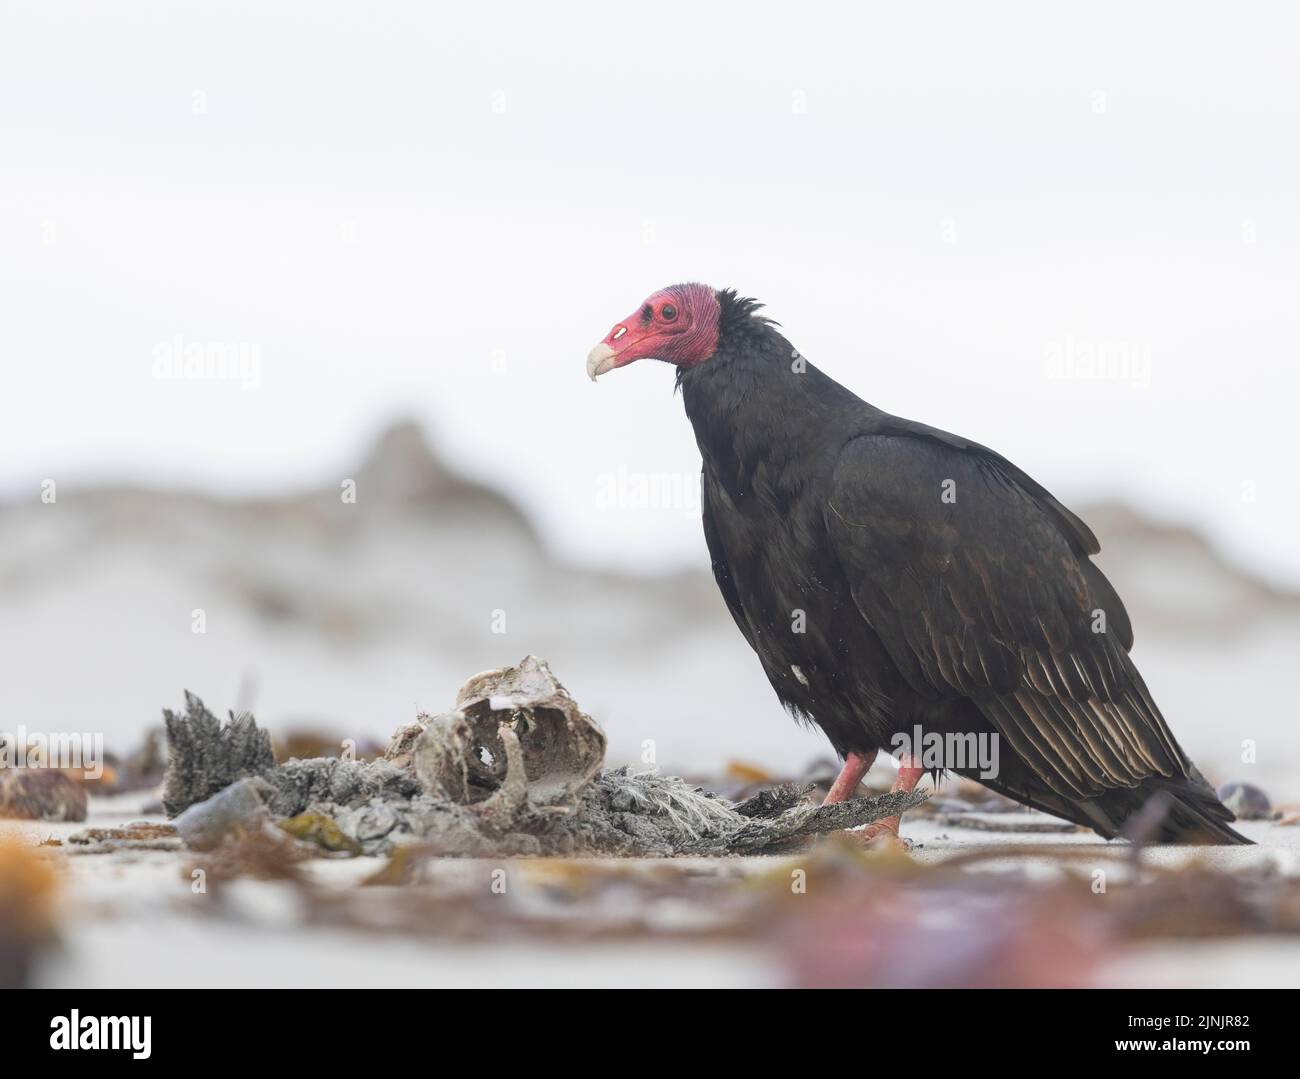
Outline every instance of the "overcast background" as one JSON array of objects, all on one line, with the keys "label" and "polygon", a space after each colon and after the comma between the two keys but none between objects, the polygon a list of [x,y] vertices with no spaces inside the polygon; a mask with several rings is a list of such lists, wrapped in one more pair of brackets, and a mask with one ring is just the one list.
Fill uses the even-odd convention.
[{"label": "overcast background", "polygon": [[[0,276],[3,289],[0,487],[30,496],[41,479],[116,475],[265,490],[344,468],[395,408],[418,416],[459,464],[521,496],[550,539],[572,556],[639,567],[700,561],[700,536],[675,513],[623,515],[597,498],[601,470],[693,474],[698,456],[666,369],[646,362],[594,388],[582,376],[585,352],[650,291],[681,278],[734,286],[765,301],[802,352],[873,403],[990,442],[1065,497],[1120,490],[1162,515],[1201,522],[1239,557],[1300,582],[1292,437],[1300,344],[1300,16],[1281,6],[1087,4],[1072,19],[1040,5],[610,4],[375,5],[301,4],[132,4],[6,3],[0,42]],[[255,344],[261,359],[257,389],[153,378],[155,348],[175,340]],[[1045,378],[1049,349],[1072,342],[1148,350],[1150,381]]]},{"label": "overcast background", "polygon": [[[1204,534],[1232,565],[1279,586],[1300,586],[1294,433],[1300,347],[1300,13],[1282,5],[1088,4],[1068,13],[1038,4],[385,4],[381,5],[4,3],[0,43],[0,502],[36,507],[47,479],[64,492],[115,482],[247,496],[340,488],[394,418],[413,417],[452,467],[504,492],[523,509],[558,564],[650,574],[708,568],[694,499],[699,456],[666,367],[646,361],[591,385],[582,367],[588,349],[659,286],[692,278],[759,297],[803,354],[877,405],[990,443],[1076,507],[1107,500]],[[256,622],[199,658],[184,651],[191,606],[210,605],[172,573],[196,549],[194,536],[144,538],[116,563],[97,510],[81,521],[89,553],[59,556],[32,608],[8,607],[3,720],[74,710],[83,690],[67,675],[69,656],[98,658],[110,727],[140,726],[186,684],[230,705],[250,665],[290,663]],[[689,731],[740,682],[774,717],[755,722],[772,757],[821,745],[794,737],[713,596],[719,635],[691,643],[692,610],[642,627],[646,640],[602,656],[610,625],[582,622],[559,595],[536,595],[535,633],[513,636],[506,650],[423,641],[369,669],[302,650],[294,679],[262,679],[271,715],[364,712],[378,735],[419,707],[442,707],[472,670],[544,649],[580,682],[606,674],[596,703],[657,714],[715,670],[726,679],[683,723]],[[1247,668],[1221,666],[1211,578],[1168,575],[1152,622],[1185,592],[1201,598],[1199,651],[1154,652],[1147,678],[1213,728],[1235,701]],[[501,569],[476,547],[411,542],[402,574],[429,575],[427,605]],[[176,345],[241,349],[257,366],[231,379],[162,377]],[[1273,630],[1239,647],[1259,693],[1292,640]],[[245,552],[240,571],[271,574],[270,533]],[[23,532],[33,558],[64,536],[47,523]],[[308,542],[273,548],[284,567],[314,557]],[[99,585],[59,582],[95,554]],[[463,600],[475,627],[499,601],[486,594]],[[648,601],[625,597],[618,618],[640,619]],[[725,730],[707,751],[747,747]],[[32,564],[13,563],[10,581],[33,581]],[[614,744],[634,748],[644,714]],[[675,685],[660,674],[671,664],[692,674]],[[359,565],[390,559],[376,546]],[[1086,366],[1103,349],[1109,370]]]}]

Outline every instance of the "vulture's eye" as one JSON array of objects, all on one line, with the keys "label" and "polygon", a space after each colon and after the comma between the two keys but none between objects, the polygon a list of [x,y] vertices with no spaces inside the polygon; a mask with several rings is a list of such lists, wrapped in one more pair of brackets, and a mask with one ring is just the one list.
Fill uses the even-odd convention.
[{"label": "vulture's eye", "polygon": [[678,312],[674,304],[665,304],[661,309],[661,317],[666,321],[672,321],[676,319]]}]

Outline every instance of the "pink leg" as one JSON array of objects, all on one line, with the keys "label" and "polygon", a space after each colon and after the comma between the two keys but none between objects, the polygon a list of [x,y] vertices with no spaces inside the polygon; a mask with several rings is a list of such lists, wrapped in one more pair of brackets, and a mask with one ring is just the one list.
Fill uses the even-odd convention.
[{"label": "pink leg", "polygon": [[[926,769],[917,765],[912,757],[905,755],[899,759],[900,766],[898,774],[890,792],[911,792],[925,773]],[[872,823],[857,834],[869,841],[881,836],[888,836],[897,839],[900,825],[900,816],[894,816]]]},{"label": "pink leg", "polygon": [[822,805],[845,801],[854,797],[860,781],[873,764],[877,756],[877,751],[873,751],[868,754],[849,753],[843,766]]}]

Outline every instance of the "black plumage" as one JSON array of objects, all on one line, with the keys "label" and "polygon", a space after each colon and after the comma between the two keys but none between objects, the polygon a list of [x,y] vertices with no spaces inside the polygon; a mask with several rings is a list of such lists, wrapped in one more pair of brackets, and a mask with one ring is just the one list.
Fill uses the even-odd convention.
[{"label": "black plumage", "polygon": [[722,291],[716,351],[704,362],[678,368],[678,384],[703,457],[703,520],[715,578],[728,607],[785,707],[821,728],[841,754],[889,750],[895,735],[921,726],[928,732],[999,736],[999,775],[982,779],[972,767],[954,769],[1013,799],[1113,836],[1157,794],[1164,812],[1155,837],[1162,841],[1248,842],[1227,825],[1234,819],[1178,745],[1129,656],[1133,632],[1120,598],[1089,557],[1100,549],[1091,530],[1039,484],[994,451],[953,434],[885,413],[858,398],[801,357],[753,301]]}]

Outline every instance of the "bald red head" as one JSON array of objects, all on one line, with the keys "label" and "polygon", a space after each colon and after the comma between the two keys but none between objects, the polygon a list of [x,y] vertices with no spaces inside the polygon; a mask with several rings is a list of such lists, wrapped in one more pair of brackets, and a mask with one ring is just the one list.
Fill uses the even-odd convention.
[{"label": "bald red head", "polygon": [[717,349],[720,308],[716,291],[698,282],[671,286],[653,294],[628,318],[616,324],[603,341],[592,350],[587,359],[587,372],[593,380],[599,375],[642,358],[656,358],[685,368],[706,361]]}]

